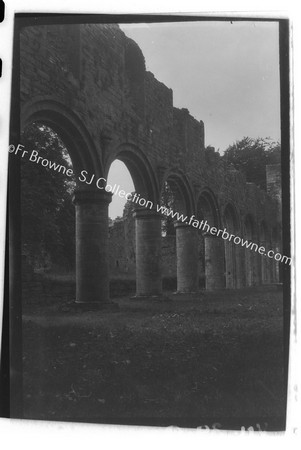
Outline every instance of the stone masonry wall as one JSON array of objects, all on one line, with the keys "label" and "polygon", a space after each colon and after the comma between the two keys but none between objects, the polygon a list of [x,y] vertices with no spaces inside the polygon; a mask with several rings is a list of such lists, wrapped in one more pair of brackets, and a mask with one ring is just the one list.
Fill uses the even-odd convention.
[{"label": "stone masonry wall", "polygon": [[[97,159],[102,164],[104,176],[108,171],[111,163],[121,146],[127,145],[131,152],[140,155],[147,173],[153,172],[155,193],[159,199],[163,182],[169,170],[186,180],[190,187],[193,205],[196,205],[198,197],[204,189],[210,190],[216,199],[221,217],[228,202],[235,205],[240,221],[240,232],[244,233],[243,226],[244,217],[248,214],[252,215],[257,227],[263,221],[267,224],[268,230],[272,228],[277,217],[277,202],[257,187],[246,182],[242,174],[235,170],[226,168],[218,153],[211,149],[205,149],[204,124],[190,115],[188,110],[173,107],[172,90],[156,79],[153,74],[145,70],[144,57],[138,45],[124,34],[117,25],[87,24],[85,25],[46,25],[25,27],[21,32],[20,63],[21,71],[20,84],[21,106],[21,117],[25,116],[37,101],[54,102],[62,111],[67,110],[77,117],[87,131]],[[132,176],[138,178],[142,168],[135,162]],[[68,127],[67,121],[59,125]],[[72,158],[72,147],[68,149]],[[83,157],[87,149],[82,148]]]}]

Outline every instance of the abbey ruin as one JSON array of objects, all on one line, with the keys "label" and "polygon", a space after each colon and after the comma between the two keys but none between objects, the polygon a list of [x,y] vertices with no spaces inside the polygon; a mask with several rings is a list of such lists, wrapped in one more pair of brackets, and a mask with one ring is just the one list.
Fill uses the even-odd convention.
[{"label": "abbey ruin", "polygon": [[[205,147],[204,123],[192,117],[187,110],[173,107],[173,92],[146,70],[144,57],[138,45],[124,34],[117,25],[87,24],[82,25],[45,25],[24,27],[21,32],[20,45],[20,67],[21,125],[22,129],[34,122],[45,124],[57,132],[68,149],[77,179],[83,170],[106,179],[112,163],[117,159],[124,163],[132,176],[136,192],[154,204],[160,204],[161,194],[166,182],[174,189],[178,211],[205,220],[213,227],[223,229],[281,253],[281,185],[279,166],[267,167],[267,192],[248,182],[238,170],[225,167],[218,152]],[[127,219],[110,227],[111,238],[115,234],[114,245],[109,252],[108,206],[112,198],[110,193],[79,182],[74,197],[76,212],[76,299],[79,303],[106,305],[110,303],[109,290],[110,270],[136,271],[136,297],[160,296],[162,292],[162,276],[176,276],[178,292],[195,292],[201,287],[208,289],[234,289],[249,286],[279,282],[279,264],[274,260],[207,233],[200,234],[197,229],[181,222],[175,223],[175,236],[162,236],[161,227],[162,218],[154,209],[136,208],[133,219]]]}]

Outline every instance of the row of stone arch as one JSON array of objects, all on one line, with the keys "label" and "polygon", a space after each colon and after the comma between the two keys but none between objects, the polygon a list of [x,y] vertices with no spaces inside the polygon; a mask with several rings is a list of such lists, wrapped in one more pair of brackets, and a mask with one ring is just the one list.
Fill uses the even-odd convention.
[{"label": "row of stone arch", "polygon": [[[107,138],[107,144],[101,149],[96,146],[96,141],[81,118],[58,102],[44,97],[35,99],[24,106],[21,119],[23,129],[32,122],[41,123],[52,128],[61,138],[69,152],[77,178],[83,169],[98,177],[107,178],[112,163],[117,159],[124,163],[132,176],[136,192],[155,205],[160,203],[161,190],[164,183],[169,182],[177,194],[176,210],[180,213],[184,213],[188,218],[193,215],[200,220],[205,220],[210,227],[223,228],[236,235],[244,236],[254,242],[259,238],[261,244],[267,247],[271,244],[278,245],[277,231],[270,237],[266,224],[262,223],[258,233],[255,226],[255,220],[249,215],[245,216],[244,224],[240,223],[234,204],[228,203],[221,214],[217,199],[211,189],[205,189],[196,197],[186,174],[178,169],[166,169],[157,174],[146,155],[133,143],[123,144],[120,136]],[[277,281],[278,268],[268,260],[243,249],[233,243],[213,236],[208,233],[200,235],[199,230],[185,223],[177,222],[175,226],[176,230],[177,260],[177,291],[182,292],[194,292],[198,289],[199,239],[203,240],[203,256],[206,278],[207,289],[222,288],[233,288]],[[79,184],[74,199],[76,210],[76,264],[77,302],[109,302],[108,241],[108,208],[112,195],[106,191]],[[136,276],[137,296],[162,295],[161,249],[161,226],[162,216],[155,211],[140,208],[135,212],[136,228]]]}]

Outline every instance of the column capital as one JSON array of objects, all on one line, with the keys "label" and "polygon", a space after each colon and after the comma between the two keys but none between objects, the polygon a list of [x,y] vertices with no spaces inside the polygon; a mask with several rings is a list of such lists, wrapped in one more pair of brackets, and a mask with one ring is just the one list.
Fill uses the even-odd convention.
[{"label": "column capital", "polygon": [[197,231],[198,230],[194,227],[193,227],[189,224],[185,222],[180,221],[176,221],[174,224],[174,228],[185,228],[195,230]]},{"label": "column capital", "polygon": [[142,208],[138,208],[134,210],[134,214],[133,215],[135,219],[157,219],[162,220],[163,216],[153,209]]},{"label": "column capital", "polygon": [[136,296],[140,297],[161,295],[162,291],[162,281],[161,252],[161,218],[155,211],[144,208],[135,210],[136,226]]},{"label": "column capital", "polygon": [[206,232],[202,233],[204,238],[212,238],[218,240],[222,240],[222,238],[219,234],[218,237],[216,234],[212,234],[209,232]]},{"label": "column capital", "polygon": [[105,203],[109,204],[111,202],[113,194],[104,190],[76,190],[73,195],[73,199],[72,199],[74,204],[90,204]]}]

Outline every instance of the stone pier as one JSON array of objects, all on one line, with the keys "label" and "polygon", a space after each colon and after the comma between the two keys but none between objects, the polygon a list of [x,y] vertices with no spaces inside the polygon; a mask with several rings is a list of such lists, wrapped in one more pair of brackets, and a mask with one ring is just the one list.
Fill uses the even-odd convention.
[{"label": "stone pier", "polygon": [[194,228],[184,223],[179,222],[175,224],[176,232],[177,269],[177,293],[194,293],[198,291],[198,231]]},{"label": "stone pier", "polygon": [[145,209],[139,209],[135,211],[134,215],[136,223],[136,297],[162,296],[162,279],[161,256],[161,216],[154,211]]},{"label": "stone pier", "polygon": [[224,242],[222,238],[218,237],[208,234],[204,235],[205,253],[205,266],[206,288],[208,290],[222,289],[225,288],[225,279]]},{"label": "stone pier", "polygon": [[111,201],[112,194],[99,190],[97,191],[76,191],[73,199],[76,210],[76,302],[82,304],[103,307],[110,303],[109,294],[108,250],[108,206]]}]

